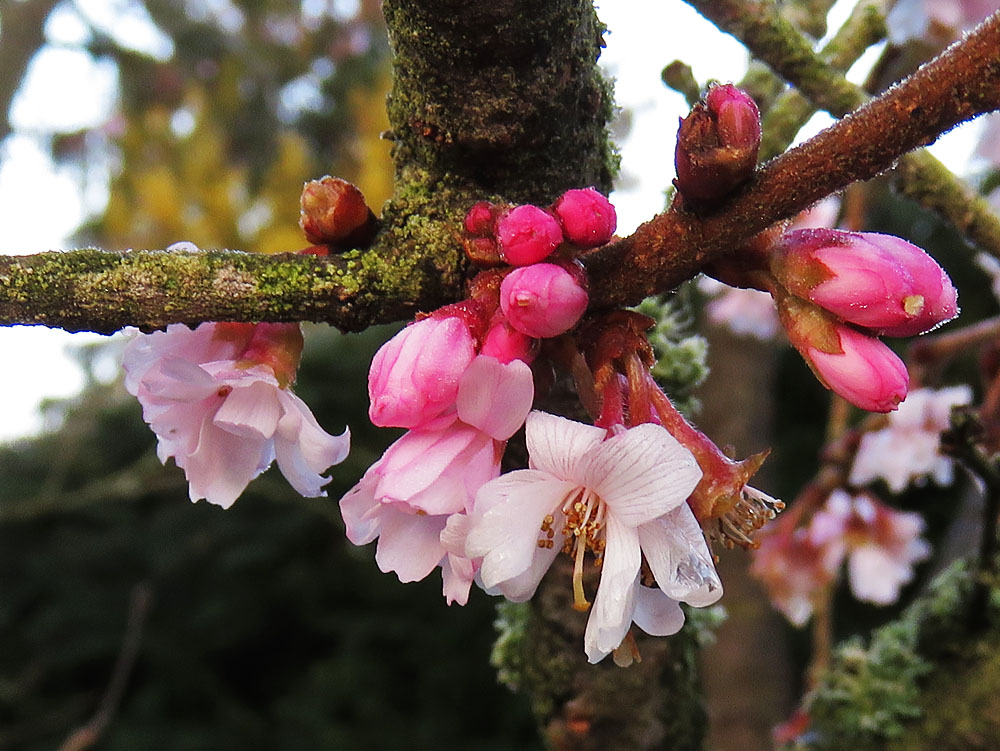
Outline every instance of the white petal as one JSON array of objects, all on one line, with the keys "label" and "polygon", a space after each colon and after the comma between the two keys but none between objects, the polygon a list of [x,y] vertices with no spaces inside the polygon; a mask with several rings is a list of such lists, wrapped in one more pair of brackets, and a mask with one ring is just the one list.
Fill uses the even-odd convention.
[{"label": "white petal", "polygon": [[913,576],[912,568],[891,555],[884,549],[874,545],[866,545],[853,550],[848,559],[849,582],[852,592],[857,599],[883,605],[891,604],[898,599],[902,585],[910,581]]},{"label": "white petal", "polygon": [[551,548],[536,548],[530,566],[522,573],[499,584],[497,588],[507,599],[513,602],[524,602],[531,599],[544,576],[561,550],[563,519],[560,515],[553,526],[555,534],[555,545]]},{"label": "white petal", "polygon": [[677,633],[683,625],[685,620],[684,613],[677,601],[670,598],[660,590],[639,586],[637,590],[636,605],[633,619],[637,626],[651,636],[667,636]]},{"label": "white petal", "polygon": [[[555,515],[560,504],[574,488],[572,484],[557,480],[544,473],[534,470],[519,470],[504,475],[486,484],[479,490],[471,517],[471,527],[467,536],[465,550],[467,556],[471,558],[483,557],[481,576],[485,588],[490,589],[525,572],[532,564],[540,538],[546,537],[540,527],[547,515]],[[554,547],[561,546],[561,540],[553,537]]]},{"label": "white petal", "polygon": [[545,471],[562,480],[573,481],[578,485],[582,485],[577,467],[581,459],[605,439],[607,431],[601,428],[577,422],[536,410],[531,412],[526,419],[526,441],[531,467]]},{"label": "white petal", "polygon": [[596,492],[608,506],[609,512],[625,524],[634,527],[652,520],[677,507],[686,500],[700,479],[702,474],[692,454],[682,446],[663,427],[653,424],[643,424],[612,437],[602,443],[581,462],[582,483]]},{"label": "white petal", "polygon": [[701,607],[714,603],[723,595],[723,589],[702,531],[689,507],[686,503],[664,516],[638,527],[638,534],[643,553],[660,589],[670,598]]},{"label": "white petal", "polygon": [[422,580],[440,563],[445,554],[439,538],[446,521],[445,517],[410,514],[388,506],[383,511],[382,527],[376,553],[376,562],[383,573],[395,571],[400,581],[405,583]]},{"label": "white petal", "polygon": [[506,440],[520,428],[530,410],[534,394],[531,368],[519,359],[504,365],[490,356],[478,356],[472,361],[460,380],[456,403],[459,418],[464,422],[488,434],[496,440]]},{"label": "white petal", "polygon": [[281,413],[276,387],[266,382],[253,381],[245,385],[237,384],[224,400],[214,418],[215,425],[239,437],[269,439],[274,435]]},{"label": "white petal", "polygon": [[625,637],[632,622],[641,561],[639,542],[637,532],[609,515],[605,524],[606,545],[599,586],[586,627],[584,645],[588,660],[592,663],[598,662],[619,646]]}]

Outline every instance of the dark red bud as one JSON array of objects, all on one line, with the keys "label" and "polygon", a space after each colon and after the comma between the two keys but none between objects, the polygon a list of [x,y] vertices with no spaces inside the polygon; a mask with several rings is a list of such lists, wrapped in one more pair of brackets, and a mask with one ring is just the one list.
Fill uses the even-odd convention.
[{"label": "dark red bud", "polygon": [[336,249],[362,247],[371,243],[377,228],[377,220],[367,205],[361,191],[354,185],[340,178],[326,176],[305,184],[301,197],[300,225],[308,240],[316,245],[328,245]]}]

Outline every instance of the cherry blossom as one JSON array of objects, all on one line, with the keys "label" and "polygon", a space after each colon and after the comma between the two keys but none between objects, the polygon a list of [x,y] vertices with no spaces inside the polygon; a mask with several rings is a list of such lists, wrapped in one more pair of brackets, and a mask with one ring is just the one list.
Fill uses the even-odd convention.
[{"label": "cherry blossom", "polygon": [[866,433],[862,436],[849,476],[849,482],[857,487],[882,479],[893,493],[900,493],[911,484],[922,485],[930,478],[943,487],[953,482],[953,460],[940,452],[940,434],[949,427],[949,418],[952,407],[971,403],[972,393],[968,386],[964,385],[937,390],[926,388],[913,391],[897,412],[889,416],[887,428]]},{"label": "cherry blossom", "polygon": [[480,487],[500,473],[500,461],[506,441],[523,423],[533,400],[533,384],[530,368],[518,359],[505,364],[489,356],[477,356],[460,379],[455,399],[448,412],[427,425],[409,431],[396,441],[339,502],[349,538],[355,545],[364,545],[378,538],[375,561],[383,572],[394,571],[402,582],[419,581],[441,565],[446,600],[465,604],[477,566],[473,561],[449,549],[441,537],[449,518],[469,511]]},{"label": "cherry blossom", "polygon": [[165,331],[137,335],[126,348],[124,359],[126,389],[140,400],[144,418],[158,438],[157,454],[163,463],[170,457],[185,471],[192,501],[204,500],[228,508],[252,480],[277,460],[279,468],[296,491],[307,497],[323,496],[327,479],[320,473],[344,460],[349,450],[349,431],[337,437],[324,432],[300,398],[290,390],[302,343],[297,324],[229,324],[205,323],[192,330],[180,324],[169,325]]},{"label": "cherry blossom", "polygon": [[658,424],[644,424],[629,429],[619,428],[609,437],[607,430],[536,411],[527,416],[526,435],[531,468],[508,473],[482,486],[469,517],[464,549],[469,558],[483,558],[479,576],[484,587],[519,602],[528,599],[560,550],[569,553],[575,560],[573,583],[576,608],[589,609],[583,586],[583,568],[587,550],[600,562],[601,577],[585,633],[585,651],[591,663],[601,660],[621,644],[633,622],[654,636],[675,633],[684,622],[678,600],[701,607],[713,603],[722,595],[722,589],[700,527],[685,501],[702,475],[692,455]]}]

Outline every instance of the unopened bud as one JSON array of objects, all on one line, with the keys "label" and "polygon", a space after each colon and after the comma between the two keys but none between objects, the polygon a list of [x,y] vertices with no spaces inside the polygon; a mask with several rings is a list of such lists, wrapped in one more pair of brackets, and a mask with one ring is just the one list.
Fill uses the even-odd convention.
[{"label": "unopened bud", "polygon": [[723,198],[752,174],[755,168],[761,137],[760,117],[758,107],[749,95],[732,85],[714,86],[709,92],[704,104],[696,104],[689,115],[680,122],[675,153],[676,177],[675,184],[685,198],[697,202],[712,202]]},{"label": "unopened bud", "polygon": [[365,246],[370,243],[376,231],[376,219],[366,203],[363,195],[356,186],[340,178],[326,176],[305,184],[301,196],[300,226],[310,242],[344,248]]},{"label": "unopened bud", "polygon": [[553,215],[536,206],[530,205],[521,205],[515,207],[498,219],[496,232],[501,256],[506,263],[516,266],[524,266],[536,263],[545,259],[562,243],[563,235],[560,225]]},{"label": "unopened bud", "polygon": [[485,237],[494,235],[498,211],[494,204],[487,201],[482,201],[473,205],[468,211],[464,220],[464,227],[466,232],[474,236]]},{"label": "unopened bud", "polygon": [[822,383],[852,404],[864,410],[883,413],[895,410],[906,397],[909,381],[905,365],[881,340],[839,322],[820,307],[785,293],[777,297],[780,317],[790,340]]},{"label": "unopened bud", "polygon": [[594,248],[609,242],[616,228],[617,219],[614,207],[606,197],[592,187],[584,189],[574,189],[566,191],[556,202],[552,209],[561,223],[564,235],[569,242],[581,248]]},{"label": "unopened bud", "polygon": [[873,233],[859,233],[828,229],[790,231],[782,237],[771,256],[771,270],[776,279],[794,295],[814,302],[843,320],[877,333],[892,336],[908,336],[926,332],[955,317],[958,313],[957,293],[945,271],[926,252],[898,237]]},{"label": "unopened bud", "polygon": [[562,266],[548,263],[538,263],[516,269],[504,278],[500,291],[500,305],[504,315],[514,328],[529,337],[544,338],[558,336],[575,326],[586,309],[589,301],[589,296],[574,276]]}]

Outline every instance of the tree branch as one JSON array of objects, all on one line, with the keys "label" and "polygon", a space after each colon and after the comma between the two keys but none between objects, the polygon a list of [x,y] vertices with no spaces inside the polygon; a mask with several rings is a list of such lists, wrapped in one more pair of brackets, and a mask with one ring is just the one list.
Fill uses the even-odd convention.
[{"label": "tree branch", "polygon": [[[835,117],[841,117],[870,99],[862,88],[847,81],[837,70],[812,51],[810,41],[783,21],[772,0],[746,3],[741,0],[685,0],[721,29],[733,35],[817,106]],[[986,201],[930,154],[921,150],[902,157],[895,175],[897,186],[901,193],[942,217],[981,249],[1000,259],[1000,219],[990,208]],[[983,25],[997,24],[995,15]],[[774,145],[767,144],[764,153]]]},{"label": "tree branch", "polygon": [[[0,258],[0,324],[40,324],[108,333],[128,324],[151,330],[171,322],[194,323],[205,320],[321,320],[347,330],[411,316],[415,309],[430,309],[461,296],[462,267],[456,238],[462,210],[476,198],[473,175],[441,175],[439,163],[399,191],[385,214],[385,226],[374,248],[337,257],[259,256],[220,251],[194,255],[157,252],[108,253],[89,250]],[[668,290],[696,274],[705,264],[734,249],[762,230],[857,180],[868,179],[892,167],[900,155],[929,142],[954,125],[1000,106],[1000,15],[993,16],[975,32],[921,68],[913,76],[813,138],[769,163],[737,194],[714,213],[701,218],[678,206],[646,223],[631,236],[583,257],[592,281],[592,304],[598,308],[634,304],[648,295]],[[503,189],[501,177],[494,175],[493,189]]]},{"label": "tree branch", "polygon": [[955,44],[908,78],[800,146],[781,155],[760,170],[745,188],[712,214],[700,218],[678,206],[639,227],[632,236],[584,257],[592,283],[593,299],[602,305],[632,305],[646,296],[675,287],[712,260],[741,246],[747,239],[780,220],[793,216],[818,200],[859,180],[869,179],[892,167],[902,154],[934,141],[937,136],[959,123],[1000,107],[1000,14],[996,14],[963,41]]}]

